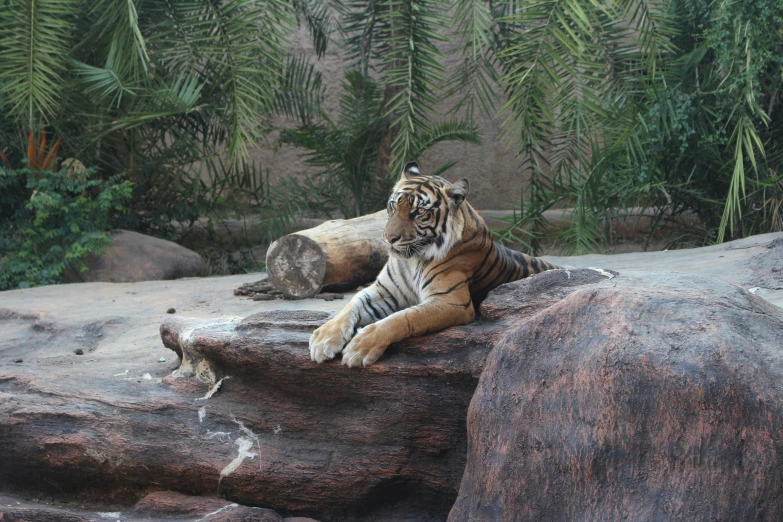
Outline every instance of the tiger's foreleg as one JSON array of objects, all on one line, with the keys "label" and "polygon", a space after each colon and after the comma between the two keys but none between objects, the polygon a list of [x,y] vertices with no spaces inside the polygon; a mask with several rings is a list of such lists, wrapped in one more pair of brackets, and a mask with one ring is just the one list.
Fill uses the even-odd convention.
[{"label": "tiger's foreleg", "polygon": [[467,324],[474,320],[475,314],[466,278],[463,274],[452,274],[439,281],[420,304],[397,312],[360,330],[343,351],[342,363],[352,367],[369,366],[378,360],[390,344],[407,338],[441,330],[451,326]]},{"label": "tiger's foreleg", "polygon": [[309,344],[311,359],[316,362],[320,363],[333,358],[340,353],[359,328],[385,318],[408,305],[407,300],[395,286],[389,273],[391,269],[388,264],[378,276],[375,283],[355,295],[349,303],[334,317],[313,332]]}]

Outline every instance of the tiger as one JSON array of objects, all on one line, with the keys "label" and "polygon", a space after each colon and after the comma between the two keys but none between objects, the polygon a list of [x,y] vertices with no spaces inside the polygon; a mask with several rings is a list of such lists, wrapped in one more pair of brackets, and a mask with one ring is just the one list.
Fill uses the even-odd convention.
[{"label": "tiger", "polygon": [[342,352],[342,364],[352,367],[366,367],[376,362],[390,344],[409,338],[472,322],[478,306],[490,290],[502,284],[524,278],[557,267],[543,260],[514,251],[496,243],[484,221],[466,200],[470,184],[465,177],[453,183],[441,177],[421,175],[417,162],[411,162],[406,165],[388,200],[388,221],[383,234],[383,241],[389,251],[389,259],[373,284],[357,293],[339,313],[312,333],[309,343],[310,358],[317,363],[327,361]]}]

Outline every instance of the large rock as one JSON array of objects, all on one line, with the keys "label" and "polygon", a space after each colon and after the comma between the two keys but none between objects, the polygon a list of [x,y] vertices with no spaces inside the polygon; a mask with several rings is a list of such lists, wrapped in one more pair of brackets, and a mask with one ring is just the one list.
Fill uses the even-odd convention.
[{"label": "large rock", "polygon": [[207,267],[202,257],[195,252],[173,242],[131,231],[117,230],[111,233],[112,241],[100,255],[90,255],[87,260],[88,272],[82,272],[72,269],[65,272],[64,279],[65,283],[90,282],[134,282],[156,280],[169,280],[187,277],[200,277],[206,275]]},{"label": "large rock", "polygon": [[585,270],[549,272],[533,279],[499,288],[485,307],[486,314],[508,324],[508,330],[489,357],[468,414],[469,447],[467,464],[458,499],[450,515],[449,522],[497,520],[783,520],[783,311],[746,291],[711,279],[688,275],[641,272],[604,273],[598,281]]},{"label": "large rock", "polygon": [[[110,284],[57,285],[2,293],[0,323],[0,492],[12,491],[20,499],[42,499],[38,504],[12,508],[17,518],[65,509],[74,515],[96,520],[95,512],[121,512],[120,520],[193,520],[199,517],[161,493],[140,503],[147,511],[134,511],[133,505],[151,492],[165,489],[199,497],[185,503],[233,513],[228,503],[276,510],[281,516],[309,516],[321,520],[444,520],[459,490],[468,448],[465,416],[488,350],[509,333],[528,331],[530,343],[542,349],[535,336],[561,331],[591,339],[589,349],[602,349],[605,328],[622,331],[616,310],[606,309],[606,321],[594,329],[568,330],[570,324],[582,324],[562,306],[591,290],[628,292],[630,302],[650,300],[649,314],[692,317],[686,309],[700,300],[714,313],[702,334],[714,334],[717,323],[738,312],[755,324],[739,331],[748,338],[771,317],[759,295],[781,303],[779,268],[782,249],[779,233],[682,253],[636,254],[603,259],[568,258],[569,264],[610,267],[612,262],[626,263],[611,280],[597,270],[556,272],[497,290],[484,304],[482,322],[399,344],[371,368],[352,372],[334,363],[319,366],[309,361],[306,342],[309,330],[324,319],[306,309],[335,313],[346,302],[317,300],[258,302],[233,297],[232,289],[259,278],[257,274],[188,280]],[[651,279],[670,278],[666,292],[629,273],[629,268],[647,262],[646,270],[709,272],[710,279],[660,274]],[[163,330],[168,345],[187,355],[194,377],[171,378],[179,359],[160,342],[159,327],[170,307],[189,317],[173,317]],[[771,418],[778,419],[776,389],[760,377],[751,387],[765,390]],[[622,345],[630,358],[640,334],[633,325],[651,321],[647,316],[628,316],[634,334]],[[540,368],[535,359],[551,360],[546,352],[530,352],[531,359],[513,371],[528,375],[524,367]],[[694,415],[710,428],[711,404],[705,397]],[[214,396],[202,401],[210,385],[197,380],[196,373],[207,382],[228,376]],[[545,328],[522,330],[544,316],[554,323]],[[737,462],[736,454],[755,456],[745,444],[727,462]],[[716,279],[745,285],[755,297]],[[777,371],[779,363],[773,360],[759,375]],[[780,439],[771,430],[768,456]],[[471,450],[472,474],[482,475]],[[709,500],[710,488],[690,492]],[[496,410],[501,421],[514,409]],[[153,499],[162,515],[150,514]],[[290,315],[267,313],[285,307]],[[747,429],[754,430],[752,407]],[[648,469],[653,465],[645,455],[641,461]],[[571,393],[562,387],[563,404]],[[704,467],[690,471],[706,475]],[[75,510],[83,502],[90,510]],[[758,360],[746,347],[747,358]]]},{"label": "large rock", "polygon": [[[224,430],[234,429],[240,437],[235,442],[247,441],[249,451],[261,455],[257,465],[242,466],[223,479],[221,489],[230,499],[270,506],[284,513],[303,513],[330,520],[444,520],[453,502],[464,466],[466,444],[465,415],[487,353],[496,334],[490,325],[476,324],[401,343],[387,351],[384,362],[358,372],[336,363],[317,365],[310,360],[308,342],[311,332],[328,318],[329,313],[301,311],[257,314],[240,321],[208,321],[174,317],[164,322],[161,329],[164,344],[184,358],[172,381],[193,375],[212,386],[226,387],[210,409],[210,420]],[[208,462],[209,454],[197,458]]]},{"label": "large rock", "polygon": [[[335,363],[320,366],[311,361],[307,345],[310,332],[330,315],[324,312],[288,311],[252,315],[244,320],[171,317],[160,328],[165,344],[185,357],[177,375],[161,378],[161,371],[139,376],[137,372],[108,374],[96,367],[76,380],[67,379],[68,367],[51,369],[59,378],[41,374],[20,375],[15,367],[0,372],[0,486],[26,491],[44,490],[57,496],[130,503],[152,487],[196,495],[220,495],[233,502],[273,509],[284,515],[310,516],[319,520],[444,521],[458,491],[466,454],[465,415],[495,333],[490,325],[476,324],[403,343],[388,352],[383,363],[359,372]],[[222,387],[211,398],[206,391],[219,381]],[[6,319],[16,323],[37,319],[19,316]]]},{"label": "large rock", "polygon": [[164,522],[192,522],[196,520],[214,522],[319,522],[308,518],[284,518],[274,511],[261,508],[244,506],[214,497],[193,497],[169,491],[159,491],[148,494],[132,507],[127,509],[108,511],[91,510],[85,506],[62,506],[39,500],[32,502],[5,495],[0,495],[0,522],[94,522],[100,520],[119,520],[127,522]]}]

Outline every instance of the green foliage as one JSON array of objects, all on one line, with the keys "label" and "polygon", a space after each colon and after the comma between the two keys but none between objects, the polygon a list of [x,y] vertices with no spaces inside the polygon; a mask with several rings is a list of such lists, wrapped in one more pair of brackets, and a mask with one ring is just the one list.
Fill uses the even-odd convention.
[{"label": "green foliage", "polygon": [[679,239],[698,243],[781,229],[780,202],[783,198],[780,163],[783,152],[781,112],[783,57],[783,4],[775,0],[749,2],[664,0],[616,0],[601,3],[588,0],[550,0],[480,3],[470,0],[458,0],[455,6],[466,66],[453,78],[466,106],[488,106],[493,99],[492,70],[499,70],[499,84],[508,99],[501,110],[507,135],[518,141],[531,182],[512,227],[501,239],[515,238],[534,251],[540,247],[541,231],[548,226],[543,211],[563,206],[574,207],[574,220],[559,235],[575,254],[587,252],[604,239],[608,222],[636,206],[653,213],[654,228],[698,214],[701,227],[688,226],[688,235]]},{"label": "green foliage", "polygon": [[97,168],[106,177],[120,175],[134,183],[129,224],[142,231],[175,238],[177,229],[172,223],[192,224],[197,217],[226,205],[223,196],[201,182],[208,178],[223,186],[249,168],[248,148],[262,141],[272,128],[271,118],[279,114],[309,122],[321,99],[320,77],[303,57],[288,57],[288,37],[295,32],[298,18],[307,25],[323,50],[333,22],[317,0],[196,0],[123,0],[108,2],[101,0],[0,0],[0,150],[16,165],[24,159],[27,134],[44,131],[62,139],[61,157],[73,157]]},{"label": "green foliage", "polygon": [[[389,148],[390,162],[381,164],[384,175],[398,175],[406,162],[416,157],[421,150],[421,143],[426,140],[424,134],[433,130],[436,105],[445,98],[442,86],[445,69],[438,45],[446,41],[441,29],[449,22],[444,2],[429,0],[388,0],[383,2],[354,0],[345,2],[343,12],[345,22],[344,31],[349,64],[355,68],[363,78],[369,78],[372,71],[377,71],[383,92],[382,116],[388,120],[388,128],[382,137],[380,146]],[[473,129],[472,113],[460,125]]]},{"label": "green foliage", "polygon": [[[289,192],[297,192],[308,196],[305,206],[327,212],[339,211],[344,216],[353,217],[384,208],[389,192],[399,176],[400,171],[380,172],[377,167],[381,138],[392,123],[384,108],[383,95],[377,84],[357,71],[348,71],[343,84],[337,123],[322,111],[320,122],[300,127],[295,130],[283,130],[280,141],[305,149],[306,162],[320,169],[314,179],[301,184],[289,179]],[[473,125],[463,121],[448,121],[432,126],[417,127],[417,132],[410,136],[411,142],[406,145],[408,157],[416,158],[441,141],[455,140],[478,144],[480,139]],[[450,167],[453,163],[438,169],[438,174]]]},{"label": "green foliage", "polygon": [[130,183],[113,178],[106,181],[89,179],[89,175],[70,175],[65,168],[57,173],[27,169],[11,170],[0,168],[0,290],[59,283],[64,271],[69,267],[82,271],[86,270],[85,259],[88,254],[97,252],[111,240],[107,233],[114,218],[128,211],[125,206],[130,197],[132,188]]},{"label": "green foliage", "polygon": [[[62,137],[61,156],[79,158],[108,177],[119,175],[133,183],[133,196],[121,224],[172,238],[204,215],[225,215],[244,206],[260,213],[272,232],[280,232],[296,212],[307,210],[355,215],[377,209],[403,164],[444,139],[479,143],[473,122],[478,115],[502,118],[506,137],[519,146],[523,174],[531,180],[512,226],[501,239],[514,239],[537,251],[544,229],[551,230],[544,211],[560,207],[574,207],[574,220],[558,234],[574,254],[589,251],[606,239],[607,224],[638,206],[653,216],[653,228],[689,219],[688,235],[678,240],[700,243],[783,229],[783,118],[783,4],[778,0],[733,1],[727,0],[456,0],[450,4],[431,0],[119,0],[0,0],[0,150],[16,165],[25,158],[28,134]],[[278,115],[297,121],[298,127],[284,132],[281,141],[302,147],[318,175],[274,189],[248,157],[248,148],[266,139]],[[317,58],[323,56],[340,19],[349,66],[337,115],[329,117],[319,108],[325,91],[319,74],[304,56],[288,56],[288,39],[300,23],[309,30]],[[460,59],[446,71],[443,53],[459,53]],[[444,119],[436,111],[446,103],[454,108]],[[695,214],[701,226],[691,226]]]}]

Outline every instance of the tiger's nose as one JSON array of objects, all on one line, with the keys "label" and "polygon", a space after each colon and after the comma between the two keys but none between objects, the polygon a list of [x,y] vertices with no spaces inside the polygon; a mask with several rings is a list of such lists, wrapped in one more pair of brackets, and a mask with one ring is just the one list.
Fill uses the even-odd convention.
[{"label": "tiger's nose", "polygon": [[396,242],[400,239],[400,236],[395,234],[384,233],[384,239],[390,244],[392,244]]}]

